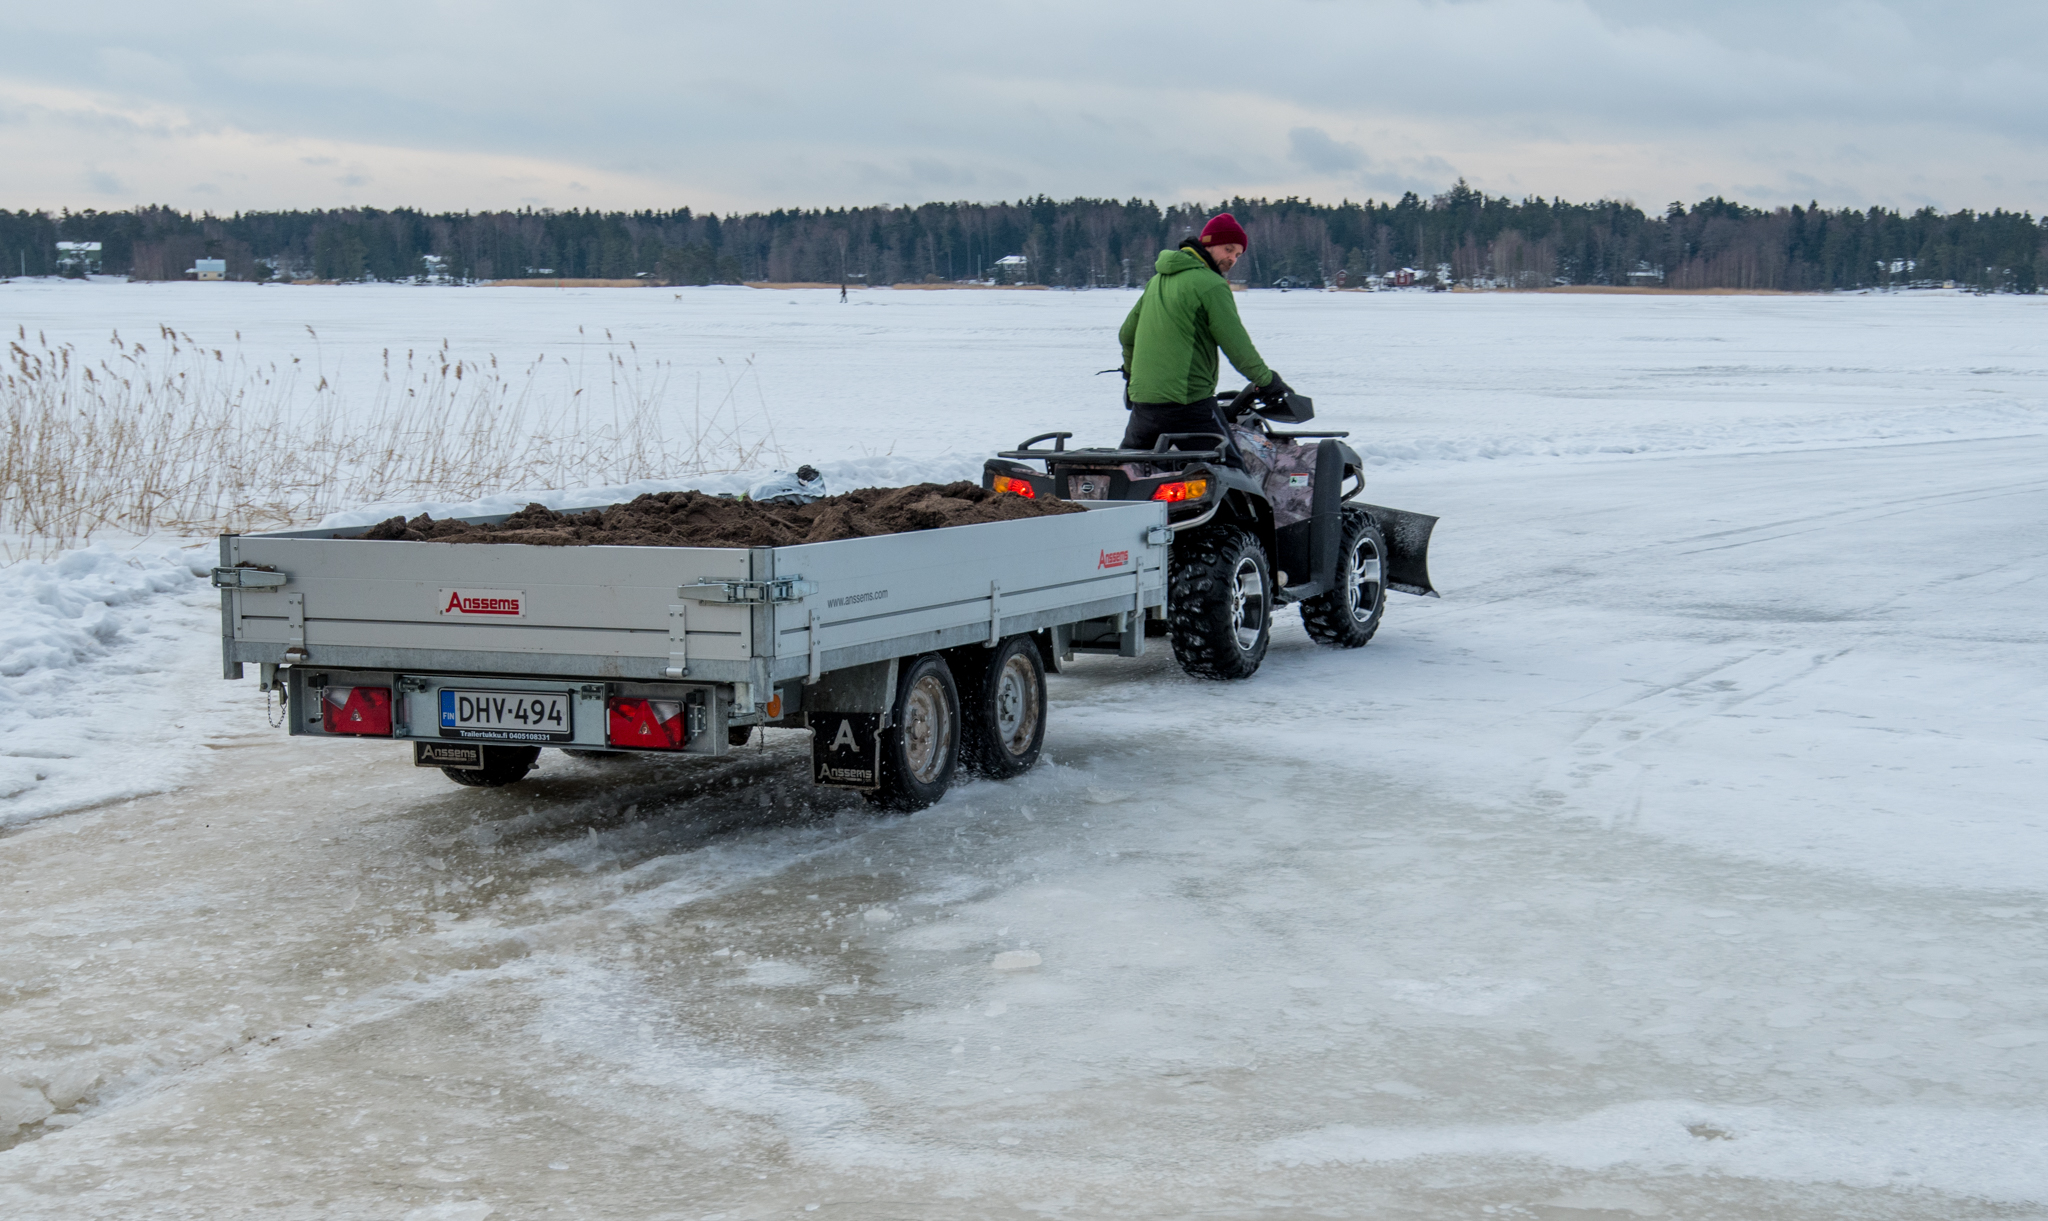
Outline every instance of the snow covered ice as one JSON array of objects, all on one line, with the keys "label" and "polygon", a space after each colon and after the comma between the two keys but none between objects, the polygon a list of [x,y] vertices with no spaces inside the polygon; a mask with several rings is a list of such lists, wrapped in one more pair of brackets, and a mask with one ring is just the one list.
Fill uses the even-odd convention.
[{"label": "snow covered ice", "polygon": [[[220,682],[204,552],[106,548],[4,572],[5,896],[0,911],[1,1215],[53,1216],[642,1217],[2006,1217],[2048,1208],[2048,999],[2042,578],[2048,559],[2048,301],[1944,295],[1694,298],[1258,293],[1242,305],[1266,356],[1375,462],[1368,500],[1443,515],[1432,556],[1441,602],[1397,597],[1374,644],[1351,654],[1314,648],[1289,614],[1258,677],[1235,686],[1184,679],[1161,646],[1140,660],[1087,659],[1053,682],[1045,765],[1015,782],[967,784],[917,816],[877,818],[854,796],[810,787],[803,736],[778,732],[724,759],[600,762],[547,754],[533,780],[504,791],[460,790],[389,744],[292,742],[267,727],[253,685]],[[607,331],[696,369],[752,357],[786,463],[892,481],[959,474],[1033,432],[1116,433],[1112,332],[1129,296],[1087,293],[798,293],[11,285],[6,320],[80,342],[161,323],[297,355],[312,324],[329,362],[369,360],[387,343],[564,352]]]}]

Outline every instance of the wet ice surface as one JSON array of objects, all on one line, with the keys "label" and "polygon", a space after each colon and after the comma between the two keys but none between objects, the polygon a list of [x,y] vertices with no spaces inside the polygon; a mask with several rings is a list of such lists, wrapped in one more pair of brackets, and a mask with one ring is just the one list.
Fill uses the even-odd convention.
[{"label": "wet ice surface", "polygon": [[1054,681],[1046,766],[1015,782],[965,784],[931,811],[891,818],[808,784],[801,734],[711,761],[585,762],[550,753],[533,781],[498,793],[457,789],[388,746],[279,741],[247,710],[216,714],[213,773],[175,792],[30,823],[1,839],[0,1116],[29,1122],[0,1160],[0,1210],[11,1216],[237,1215],[747,1217],[2036,1216],[2048,1195],[2048,981],[2043,981],[2042,618],[2048,439],[2015,436],[1751,454],[1409,465],[1376,478],[1374,499],[1444,514],[1435,568],[1445,601],[1397,598],[1371,647],[1342,655],[1312,647],[1290,614],[1258,679],[1234,687],[1185,680],[1166,657],[1086,660]]}]

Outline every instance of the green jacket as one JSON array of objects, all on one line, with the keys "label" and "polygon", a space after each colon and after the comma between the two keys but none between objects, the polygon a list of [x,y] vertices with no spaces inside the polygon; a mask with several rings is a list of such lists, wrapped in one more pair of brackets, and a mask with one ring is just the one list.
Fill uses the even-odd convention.
[{"label": "green jacket", "polygon": [[1219,346],[1232,365],[1252,383],[1263,388],[1275,376],[1262,360],[1239,319],[1231,287],[1204,254],[1187,245],[1161,252],[1155,264],[1157,274],[1150,280],[1119,330],[1130,401],[1145,403],[1191,403],[1216,394]]}]

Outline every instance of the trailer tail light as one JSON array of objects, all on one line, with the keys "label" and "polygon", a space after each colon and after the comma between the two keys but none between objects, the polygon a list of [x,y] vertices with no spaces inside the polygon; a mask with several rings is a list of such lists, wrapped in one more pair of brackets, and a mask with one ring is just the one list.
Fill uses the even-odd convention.
[{"label": "trailer tail light", "polygon": [[392,732],[392,695],[390,687],[342,687],[330,686],[321,689],[323,731],[328,734],[390,737]]},{"label": "trailer tail light", "polygon": [[1206,496],[1209,486],[1208,479],[1191,479],[1160,484],[1156,487],[1151,497],[1152,501],[1160,501],[1172,503],[1201,499]]},{"label": "trailer tail light", "polygon": [[998,493],[1010,493],[1029,499],[1035,499],[1035,489],[1028,480],[1010,476],[998,475],[992,479],[992,490]]},{"label": "trailer tail light", "polygon": [[614,746],[662,750],[678,750],[684,747],[687,738],[682,701],[624,697],[614,697],[608,701],[608,743]]}]

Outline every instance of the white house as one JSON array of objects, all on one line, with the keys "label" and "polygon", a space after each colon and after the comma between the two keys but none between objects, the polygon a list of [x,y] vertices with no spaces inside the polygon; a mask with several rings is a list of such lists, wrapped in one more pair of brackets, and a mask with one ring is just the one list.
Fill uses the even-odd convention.
[{"label": "white house", "polygon": [[57,264],[60,269],[76,267],[84,274],[97,273],[101,268],[103,243],[97,241],[85,242],[72,242],[60,241],[55,244],[58,253]]},{"label": "white house", "polygon": [[224,259],[202,259],[196,259],[194,268],[188,269],[187,274],[201,281],[219,281],[225,279],[226,263]]}]

